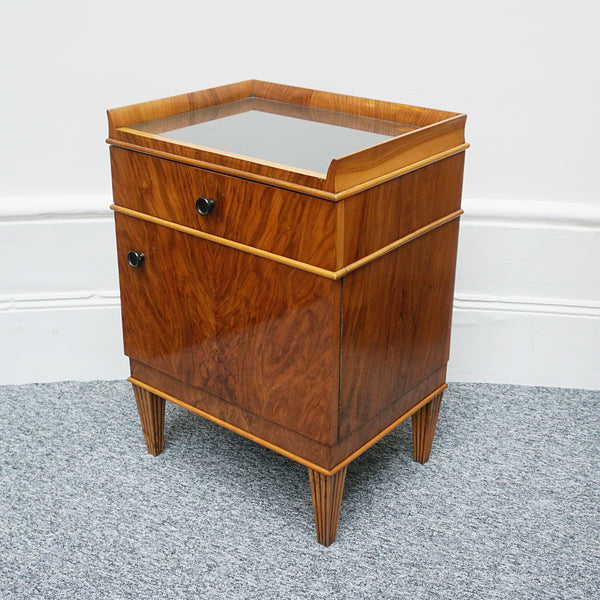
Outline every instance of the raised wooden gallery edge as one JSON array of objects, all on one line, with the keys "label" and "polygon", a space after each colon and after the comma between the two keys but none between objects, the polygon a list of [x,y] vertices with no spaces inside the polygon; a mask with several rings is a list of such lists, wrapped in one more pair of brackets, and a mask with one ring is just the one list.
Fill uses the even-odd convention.
[{"label": "raised wooden gallery edge", "polygon": [[[222,172],[336,200],[466,149],[468,145],[464,140],[465,114],[456,113],[350,96],[254,80],[234,84],[109,110],[109,144],[170,158]],[[395,136],[385,141],[345,156],[333,157],[326,173],[314,173],[288,165],[283,165],[181,141],[172,140],[168,136],[137,129],[131,126],[208,107],[217,107],[245,99],[265,99],[293,105],[294,116],[298,116],[297,107],[306,107],[310,119],[310,109],[340,113],[347,120],[352,117],[375,119],[402,125]]]}]

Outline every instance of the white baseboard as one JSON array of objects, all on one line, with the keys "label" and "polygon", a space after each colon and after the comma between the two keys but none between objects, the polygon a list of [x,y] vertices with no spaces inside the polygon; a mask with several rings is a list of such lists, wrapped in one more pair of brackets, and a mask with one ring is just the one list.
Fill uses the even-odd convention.
[{"label": "white baseboard", "polygon": [[465,213],[461,226],[450,360],[448,378],[455,381],[478,381],[532,385],[600,389],[600,275],[600,207],[588,204],[568,203],[466,200],[464,204]]},{"label": "white baseboard", "polygon": [[566,306],[523,304],[522,309],[493,302],[476,303],[471,301],[464,307],[459,299],[455,304],[448,376],[448,381],[507,383],[553,387],[572,387],[588,389],[600,389],[600,353],[598,348],[600,337],[600,309],[596,307],[577,307],[573,310]]},{"label": "white baseboard", "polygon": [[600,206],[588,203],[566,202],[552,202],[498,199],[466,199],[462,202],[465,213],[463,219],[469,222],[503,224],[513,227],[529,227],[533,225],[540,227],[558,227],[562,229],[573,227],[598,229],[600,225]]},{"label": "white baseboard", "polygon": [[[600,276],[600,209],[592,204],[467,200],[461,229],[449,381],[476,381],[600,389]],[[128,376],[127,360],[123,357],[114,235],[109,196],[75,196],[71,197],[0,200],[0,336],[0,384],[65,380],[118,379]]]},{"label": "white baseboard", "polygon": [[0,346],[1,384],[13,384],[70,380],[121,379],[129,376],[128,363],[123,354],[121,330],[120,308],[117,302],[112,306],[96,306],[84,303],[77,306],[72,302],[63,307],[49,306],[52,301],[45,308],[30,307],[14,310],[0,311],[0,329],[4,339]]},{"label": "white baseboard", "polygon": [[111,218],[110,206],[112,202],[111,197],[105,194],[80,194],[78,195],[31,197],[18,197],[0,198],[0,222],[29,222],[37,220],[81,219],[88,220],[94,218]]},{"label": "white baseboard", "polygon": [[128,365],[123,353],[114,231],[109,195],[0,199],[0,302],[0,384],[12,384],[68,380],[119,379],[128,376]]}]

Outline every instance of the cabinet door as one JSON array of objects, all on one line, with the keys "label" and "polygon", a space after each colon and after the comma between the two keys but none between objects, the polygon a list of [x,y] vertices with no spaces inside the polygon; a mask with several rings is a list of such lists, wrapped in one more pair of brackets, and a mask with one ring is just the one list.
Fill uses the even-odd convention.
[{"label": "cabinet door", "polygon": [[[161,226],[115,213],[116,224],[125,352],[129,357],[292,430],[329,445],[337,440],[337,417],[339,382],[339,351],[341,283],[327,279]],[[138,268],[129,267],[126,254],[131,250],[143,253],[145,258]]]}]

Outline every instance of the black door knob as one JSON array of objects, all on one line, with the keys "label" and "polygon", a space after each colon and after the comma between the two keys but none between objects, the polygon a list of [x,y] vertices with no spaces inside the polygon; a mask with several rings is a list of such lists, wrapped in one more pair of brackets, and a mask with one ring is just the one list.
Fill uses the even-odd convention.
[{"label": "black door knob", "polygon": [[127,254],[127,261],[129,266],[133,268],[139,268],[142,264],[144,260],[145,256],[143,253],[131,250]]},{"label": "black door knob", "polygon": [[200,196],[196,201],[196,209],[201,216],[207,216],[211,213],[215,206],[215,201],[212,199]]}]

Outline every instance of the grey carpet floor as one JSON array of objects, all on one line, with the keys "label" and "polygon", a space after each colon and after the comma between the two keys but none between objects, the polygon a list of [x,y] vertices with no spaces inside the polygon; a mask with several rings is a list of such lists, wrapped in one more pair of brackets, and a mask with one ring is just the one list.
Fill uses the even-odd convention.
[{"label": "grey carpet floor", "polygon": [[373,598],[600,599],[600,392],[453,383],[445,395],[430,462],[423,466],[412,461],[410,422],[403,424],[349,466],[337,540],[329,549],[316,544],[307,469],[167,402],[165,452],[155,458],[146,453],[130,385],[121,381],[0,386],[0,599],[213,599]]}]

